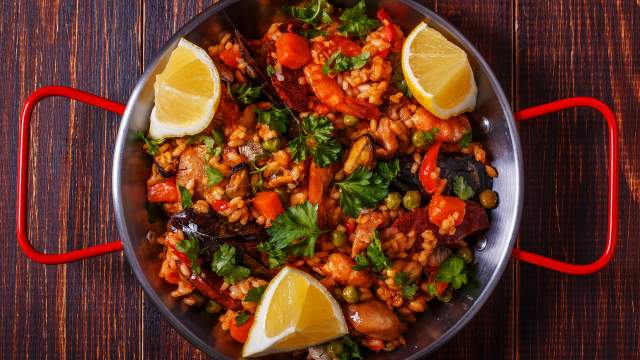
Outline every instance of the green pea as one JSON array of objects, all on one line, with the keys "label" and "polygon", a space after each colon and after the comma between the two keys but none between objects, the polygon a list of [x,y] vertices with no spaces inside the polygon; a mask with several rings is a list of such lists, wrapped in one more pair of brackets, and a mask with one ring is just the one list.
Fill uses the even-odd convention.
[{"label": "green pea", "polygon": [[424,131],[417,131],[412,134],[412,144],[417,147],[421,147],[427,145],[427,140],[425,135],[426,135]]},{"label": "green pea", "polygon": [[474,259],[474,255],[472,251],[467,247],[464,247],[459,250],[458,255],[462,258],[465,263],[470,264],[472,263]]},{"label": "green pea", "polygon": [[334,357],[338,357],[344,350],[344,347],[341,340],[334,340],[327,345],[327,350],[330,355]]},{"label": "green pea", "polygon": [[209,300],[206,305],[205,311],[211,314],[214,314],[220,312],[222,309],[221,304],[220,306],[217,302],[210,300]]},{"label": "green pea", "polygon": [[349,285],[343,289],[342,294],[343,298],[346,302],[351,304],[359,302],[360,298],[360,291],[355,286],[351,285]]},{"label": "green pea", "polygon": [[390,192],[385,199],[385,204],[389,210],[397,210],[400,206],[402,202],[402,198],[400,194],[397,192]]},{"label": "green pea", "polygon": [[346,244],[346,235],[344,231],[334,230],[332,233],[332,244],[336,247],[340,247]]},{"label": "green pea", "polygon": [[421,196],[419,191],[410,191],[406,192],[402,200],[403,205],[407,210],[411,210],[419,207],[421,202]]},{"label": "green pea", "polygon": [[482,206],[487,209],[492,209],[496,207],[498,199],[497,197],[497,193],[491,190],[483,190],[479,195],[479,200]]},{"label": "green pea", "polygon": [[453,297],[453,293],[451,289],[449,288],[448,288],[437,298],[441,301],[445,303],[447,303],[451,301]]},{"label": "green pea", "polygon": [[277,137],[271,139],[263,141],[262,146],[263,149],[268,152],[275,152],[279,150],[281,144],[280,143],[280,139]]},{"label": "green pea", "polygon": [[348,127],[355,126],[359,121],[355,116],[349,115],[345,115],[343,119],[343,124]]}]

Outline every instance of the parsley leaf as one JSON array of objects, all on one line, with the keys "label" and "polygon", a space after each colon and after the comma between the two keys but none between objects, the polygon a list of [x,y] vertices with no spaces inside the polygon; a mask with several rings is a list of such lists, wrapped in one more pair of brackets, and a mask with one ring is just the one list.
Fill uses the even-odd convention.
[{"label": "parsley leaf", "polygon": [[302,161],[311,156],[319,167],[325,167],[338,160],[342,151],[342,147],[332,135],[333,130],[333,126],[330,120],[324,116],[310,115],[302,119],[300,133],[298,136],[289,143],[293,159],[297,162]]},{"label": "parsley leaf", "polygon": [[186,209],[192,206],[192,196],[189,191],[188,189],[181,185],[178,185],[179,190],[180,194],[181,202],[182,209]]},{"label": "parsley leaf", "polygon": [[274,106],[268,110],[263,110],[256,108],[255,112],[258,116],[258,121],[267,125],[272,129],[276,131],[281,134],[287,133],[287,128],[289,121],[289,111],[286,107],[281,109]]},{"label": "parsley leaf", "polygon": [[244,296],[243,302],[253,302],[257,304],[259,303],[264,292],[266,288],[266,286],[261,286],[257,287],[254,287],[250,289],[245,297]]},{"label": "parsley leaf", "polygon": [[339,31],[347,36],[354,36],[361,37],[367,35],[372,30],[378,27],[380,23],[377,20],[368,18],[366,14],[366,6],[364,0],[360,0],[354,7],[344,10],[339,18],[343,23],[338,29]]},{"label": "parsley leaf", "polygon": [[236,322],[236,326],[240,326],[247,322],[248,321],[250,317],[249,314],[244,311],[239,311],[238,313],[237,311],[235,322]]},{"label": "parsley leaf", "polygon": [[450,283],[454,289],[459,289],[463,285],[467,283],[467,276],[465,270],[465,265],[464,260],[460,257],[454,255],[446,259],[441,265],[435,278],[437,280],[445,282]]},{"label": "parsley leaf", "polygon": [[224,178],[221,172],[217,169],[208,165],[207,165],[205,169],[206,170],[207,182],[208,186],[213,186],[221,182]]},{"label": "parsley leaf", "polygon": [[469,146],[472,141],[472,131],[470,130],[467,132],[466,132],[458,143],[461,148],[465,148],[469,147]]},{"label": "parsley leaf", "polygon": [[229,93],[233,99],[245,105],[248,105],[256,102],[262,95],[263,85],[254,87],[249,86],[245,84],[237,84],[232,86],[227,83],[227,86]]},{"label": "parsley leaf", "polygon": [[193,273],[197,275],[202,272],[199,261],[200,247],[200,243],[198,239],[192,236],[190,236],[175,244],[175,248],[182,253],[187,256],[187,257],[191,263],[191,268]]},{"label": "parsley leaf", "polygon": [[164,139],[148,139],[144,134],[142,131],[137,131],[136,133],[135,131],[135,136],[144,142],[146,146],[146,152],[150,155],[156,155],[159,149],[159,145],[163,144]]},{"label": "parsley leaf", "polygon": [[328,75],[332,73],[337,73],[348,70],[357,69],[364,67],[367,63],[370,57],[370,53],[365,51],[358,55],[351,57],[346,56],[342,55],[340,49],[331,55],[326,61],[323,66],[323,72]]},{"label": "parsley leaf", "polygon": [[301,33],[302,36],[308,39],[312,39],[319,36],[326,36],[326,31],[315,29],[317,28],[311,28],[307,30],[303,30]]},{"label": "parsley leaf", "polygon": [[371,263],[372,269],[374,272],[378,272],[382,270],[390,267],[389,261],[386,257],[382,249],[382,246],[377,231],[374,231],[372,237],[371,242],[366,249],[367,255]]},{"label": "parsley leaf", "polygon": [[473,189],[467,184],[462,176],[456,176],[453,185],[453,191],[459,198],[463,200],[467,200],[474,196],[475,193]]},{"label": "parsley leaf", "polygon": [[343,351],[339,355],[339,360],[364,360],[359,347],[358,343],[352,339],[348,336],[345,336],[340,339],[343,345]]},{"label": "parsley leaf", "polygon": [[311,0],[311,2],[305,6],[299,7],[288,6],[284,6],[284,10],[290,14],[295,18],[301,21],[314,25],[320,22],[324,23],[328,23],[333,22],[329,13],[329,4],[327,4],[326,0]]},{"label": "parsley leaf", "polygon": [[356,265],[353,266],[352,269],[357,271],[362,270],[366,268],[370,265],[370,263],[365,253],[363,252],[362,252],[356,256],[355,259]]},{"label": "parsley leaf", "polygon": [[228,244],[223,244],[214,252],[211,267],[213,272],[220,276],[224,277],[224,281],[228,283],[233,284],[240,280],[249,276],[250,274],[250,269],[243,266],[237,266],[235,258],[236,254],[236,248]]},{"label": "parsley leaf", "polygon": [[268,65],[266,68],[266,72],[268,76],[275,76],[276,72],[275,68],[271,65]]},{"label": "parsley leaf", "polygon": [[403,296],[408,299],[412,299],[415,295],[418,289],[417,284],[411,283],[408,274],[405,272],[399,272],[394,275],[394,285],[401,287]]},{"label": "parsley leaf", "polygon": [[363,209],[373,208],[388,195],[388,188],[390,183],[397,175],[399,171],[399,162],[397,158],[391,161],[379,163],[375,172],[368,170],[364,167],[360,167],[345,180],[336,184],[340,190],[340,206],[346,215],[356,218]]},{"label": "parsley leaf", "polygon": [[290,207],[282,214],[272,221],[272,226],[266,231],[270,236],[268,242],[259,244],[258,250],[268,253],[269,257],[269,267],[274,268],[279,266],[286,261],[287,255],[308,256],[314,256],[315,244],[318,237],[322,232],[317,225],[317,219],[318,205],[312,205],[308,200],[305,203]]},{"label": "parsley leaf", "polygon": [[216,156],[221,154],[224,141],[223,135],[219,131],[215,130],[212,132],[212,136],[203,135],[199,135],[193,138],[192,137],[192,141],[200,142],[205,145],[207,155],[211,155]]}]

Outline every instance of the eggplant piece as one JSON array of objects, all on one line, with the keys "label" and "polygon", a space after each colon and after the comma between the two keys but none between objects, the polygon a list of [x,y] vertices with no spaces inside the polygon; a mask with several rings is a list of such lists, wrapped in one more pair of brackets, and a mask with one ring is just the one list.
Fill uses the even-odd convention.
[{"label": "eggplant piece", "polygon": [[479,194],[481,191],[492,188],[493,179],[489,177],[483,164],[475,160],[472,155],[468,155],[456,153],[441,153],[438,158],[438,165],[440,168],[440,178],[448,180],[443,192],[444,195],[456,196],[453,190],[454,181],[456,177],[460,176],[464,179],[465,183],[473,189],[475,194]]}]

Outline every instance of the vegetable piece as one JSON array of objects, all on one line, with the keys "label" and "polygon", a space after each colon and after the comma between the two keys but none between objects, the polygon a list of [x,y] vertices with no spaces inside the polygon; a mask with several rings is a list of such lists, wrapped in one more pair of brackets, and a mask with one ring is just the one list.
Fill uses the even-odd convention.
[{"label": "vegetable piece", "polygon": [[258,116],[258,121],[267,125],[273,130],[277,131],[278,133],[283,134],[287,132],[287,128],[289,121],[289,111],[286,107],[284,108],[278,108],[274,106],[267,110],[263,110],[256,108],[255,111]]},{"label": "vegetable piece", "polygon": [[171,202],[175,202],[180,200],[180,194],[176,185],[175,177],[171,177],[173,178],[168,178],[164,181],[147,187],[147,199],[150,203]]},{"label": "vegetable piece", "polygon": [[210,187],[215,185],[221,182],[224,178],[221,172],[217,169],[208,165],[206,167],[207,183]]},{"label": "vegetable piece", "polygon": [[384,33],[385,37],[388,42],[392,43],[397,39],[397,34],[394,26],[389,16],[386,12],[384,8],[381,8],[376,14],[378,19],[384,26]]},{"label": "vegetable piece", "polygon": [[339,50],[331,55],[325,62],[323,66],[323,72],[327,75],[335,73],[339,73],[348,70],[353,70],[362,68],[366,65],[370,57],[370,53],[365,51],[355,56],[350,57],[342,55],[341,51]]},{"label": "vegetable piece", "polygon": [[203,271],[201,270],[199,257],[200,253],[200,243],[198,239],[192,236],[188,236],[188,237],[179,242],[175,243],[175,248],[182,253],[188,257],[191,267],[191,269],[194,274],[199,274]]},{"label": "vegetable piece", "polygon": [[343,336],[340,340],[343,346],[343,351],[339,355],[339,360],[362,360],[364,359],[362,355],[361,351],[357,342],[352,339],[348,336]]},{"label": "vegetable piece", "polygon": [[322,232],[317,225],[317,218],[318,206],[306,201],[305,203],[290,207],[282,214],[272,221],[272,226],[267,231],[271,237],[267,242],[257,245],[260,251],[268,253],[269,257],[269,268],[275,268],[283,264],[286,260],[286,255],[307,256],[313,256],[315,249],[315,244],[318,237]]},{"label": "vegetable piece", "polygon": [[227,84],[228,91],[232,98],[238,102],[240,102],[245,105],[253,104],[259,100],[262,94],[263,85],[254,87],[249,86],[245,84],[238,84],[231,86]]},{"label": "vegetable piece", "polygon": [[441,142],[437,140],[427,151],[424,157],[419,170],[419,179],[425,191],[429,194],[434,194],[445,185],[439,177],[437,163],[438,155],[441,144]]},{"label": "vegetable piece", "polygon": [[448,283],[455,289],[459,289],[463,285],[467,283],[467,276],[465,270],[465,264],[464,260],[460,257],[453,255],[446,259],[440,267],[436,276],[435,279],[443,282]]},{"label": "vegetable piece", "polygon": [[260,303],[261,298],[266,288],[266,286],[261,286],[257,287],[252,287],[248,292],[245,297],[244,296],[243,302],[253,302],[257,304]]},{"label": "vegetable piece", "polygon": [[148,139],[144,134],[142,131],[138,131],[134,133],[136,137],[143,141],[145,143],[146,147],[145,151],[150,155],[156,155],[159,149],[159,145],[160,145],[165,141],[162,139]]},{"label": "vegetable piece", "polygon": [[361,46],[357,43],[343,36],[337,35],[331,35],[326,38],[329,40],[328,50],[339,50],[343,55],[351,57],[358,55],[362,52]]},{"label": "vegetable piece", "polygon": [[182,209],[186,209],[192,206],[193,202],[192,201],[192,196],[188,189],[181,185],[177,185],[180,193],[180,198]]},{"label": "vegetable piece", "polygon": [[357,287],[353,286],[354,285],[350,285],[348,286],[347,286],[343,289],[342,294],[343,298],[346,302],[351,304],[359,302],[360,298],[360,292]]},{"label": "vegetable piece", "polygon": [[463,200],[467,200],[474,196],[475,193],[472,188],[468,185],[466,183],[463,177],[461,176],[457,176],[454,181],[454,185],[453,186],[454,192],[459,198]]},{"label": "vegetable piece", "polygon": [[238,69],[238,63],[237,59],[242,57],[238,48],[234,46],[233,46],[228,49],[223,50],[219,55],[220,59],[227,65],[233,68],[234,69]]},{"label": "vegetable piece", "polygon": [[274,137],[274,138],[267,140],[263,141],[262,143],[262,147],[265,151],[273,153],[274,152],[278,151],[280,148],[281,143],[279,138],[278,137]]},{"label": "vegetable piece", "polygon": [[284,33],[275,41],[276,51],[276,56],[279,63],[288,68],[293,69],[299,69],[309,61],[311,55],[307,39],[299,35],[292,33]]},{"label": "vegetable piece", "polygon": [[454,218],[455,222],[454,221],[455,226],[460,225],[463,221],[465,215],[466,203],[457,197],[453,197],[438,195],[434,195],[431,200],[428,207],[429,217],[429,221],[440,227],[444,221],[452,217]]},{"label": "vegetable piece", "polygon": [[479,195],[479,199],[480,203],[484,208],[488,209],[492,209],[496,207],[498,199],[497,197],[497,193],[491,190],[483,190]]},{"label": "vegetable piece", "polygon": [[468,132],[464,133],[461,139],[458,144],[461,148],[468,148],[472,140],[472,133],[470,129]]},{"label": "vegetable piece", "polygon": [[346,243],[346,235],[344,231],[336,230],[335,229],[332,233],[332,244],[336,247],[340,247],[345,245]]},{"label": "vegetable piece", "polygon": [[415,131],[412,135],[412,144],[417,147],[421,147],[423,146],[430,145],[435,141],[435,136],[439,130],[438,128],[434,128],[428,131]]},{"label": "vegetable piece", "polygon": [[402,289],[403,298],[404,297],[408,299],[412,299],[415,295],[417,293],[418,287],[416,283],[411,283],[408,274],[405,272],[399,272],[394,275],[394,284]]},{"label": "vegetable piece", "polygon": [[348,218],[345,222],[345,227],[347,235],[348,234],[352,234],[355,230],[357,226],[356,220],[352,218]]},{"label": "vegetable piece", "polygon": [[231,337],[235,340],[241,343],[245,343],[254,320],[254,317],[249,315],[243,311],[241,311],[236,314],[236,318],[230,322],[229,329]]},{"label": "vegetable piece", "polygon": [[389,210],[397,210],[402,202],[402,198],[400,194],[397,192],[390,192],[385,199],[385,204]]},{"label": "vegetable piece", "polygon": [[311,156],[316,164],[321,167],[325,167],[332,163],[338,161],[342,148],[333,135],[333,126],[330,120],[323,116],[310,115],[302,119],[300,131],[301,133],[288,144],[291,151],[293,159],[297,162],[302,161]]},{"label": "vegetable piece", "polygon": [[256,194],[252,202],[253,206],[259,214],[272,221],[285,211],[284,210],[279,195],[274,191],[264,191]]},{"label": "vegetable piece", "polygon": [[410,191],[406,192],[402,200],[403,205],[407,210],[411,210],[419,207],[421,203],[421,196],[419,191]]},{"label": "vegetable piece", "polygon": [[343,117],[343,124],[348,127],[354,126],[358,124],[359,121],[355,116],[349,115],[348,114]]},{"label": "vegetable piece", "polygon": [[229,207],[229,203],[223,200],[213,200],[211,203],[212,208],[217,212],[221,212],[228,209]]},{"label": "vegetable piece", "polygon": [[371,242],[368,246],[366,252],[371,265],[374,272],[378,272],[382,270],[390,267],[389,261],[386,257],[382,249],[382,246],[377,231],[374,231]]},{"label": "vegetable piece", "polygon": [[312,161],[309,168],[309,184],[308,197],[309,201],[313,204],[320,204],[323,198],[325,190],[333,178],[333,171],[328,167],[324,168],[317,166],[314,161]]},{"label": "vegetable piece", "polygon": [[389,184],[396,176],[399,171],[399,163],[397,159],[391,161],[378,163],[375,173],[362,167],[360,167],[345,180],[336,184],[340,190],[340,205],[346,215],[354,218],[358,216],[362,210],[374,207],[387,196]]},{"label": "vegetable piece", "polygon": [[372,30],[379,26],[380,23],[377,20],[368,18],[366,14],[366,6],[364,0],[360,0],[354,7],[346,9],[343,11],[339,18],[344,23],[337,28],[340,32],[348,36],[353,36],[362,37],[368,34]]},{"label": "vegetable piece", "polygon": [[211,268],[218,276],[224,277],[225,282],[232,284],[234,284],[239,280],[246,278],[250,275],[250,271],[247,267],[241,266],[237,266],[235,258],[236,254],[236,248],[228,244],[223,244],[214,252]]},{"label": "vegetable piece", "polygon": [[400,62],[396,63],[393,69],[392,78],[392,83],[394,87],[403,93],[406,97],[410,98],[414,97],[409,89],[401,68]]},{"label": "vegetable piece", "polygon": [[285,6],[284,10],[288,12],[293,17],[308,24],[315,25],[321,22],[324,23],[328,23],[332,22],[331,15],[330,17],[331,4],[324,0],[312,0],[305,6],[301,7]]}]

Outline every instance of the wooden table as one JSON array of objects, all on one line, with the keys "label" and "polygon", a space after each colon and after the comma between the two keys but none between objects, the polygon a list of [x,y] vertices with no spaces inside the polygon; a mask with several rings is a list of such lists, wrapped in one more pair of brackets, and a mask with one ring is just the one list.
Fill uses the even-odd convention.
[{"label": "wooden table", "polygon": [[[457,26],[477,47],[495,71],[515,109],[581,94],[598,97],[615,108],[621,132],[620,220],[617,253],[609,267],[594,276],[579,277],[563,275],[512,261],[491,299],[465,329],[434,356],[442,359],[515,358],[632,358],[640,355],[640,106],[640,4],[636,1],[427,0],[425,4]],[[22,103],[34,89],[49,84],[69,85],[120,101],[126,101],[137,79],[156,52],[175,30],[208,5],[210,1],[146,0],[94,1],[66,0],[8,1],[0,4],[0,41],[3,51],[1,113],[2,150],[0,154],[1,206],[0,226],[6,238],[0,244],[0,353],[2,358],[51,357],[201,358],[205,356],[177,334],[146,298],[121,253],[63,266],[45,266],[28,261],[15,242],[15,198],[18,116]],[[519,125],[526,172],[525,210],[518,242],[523,248],[580,263],[587,263],[601,254],[606,231],[606,143],[604,122],[594,111],[576,110]],[[37,247],[52,252],[115,240],[118,236],[112,208],[111,185],[111,156],[118,126],[117,116],[80,104],[54,99],[39,105],[32,127],[31,189],[36,189],[29,198],[30,238]]]}]

